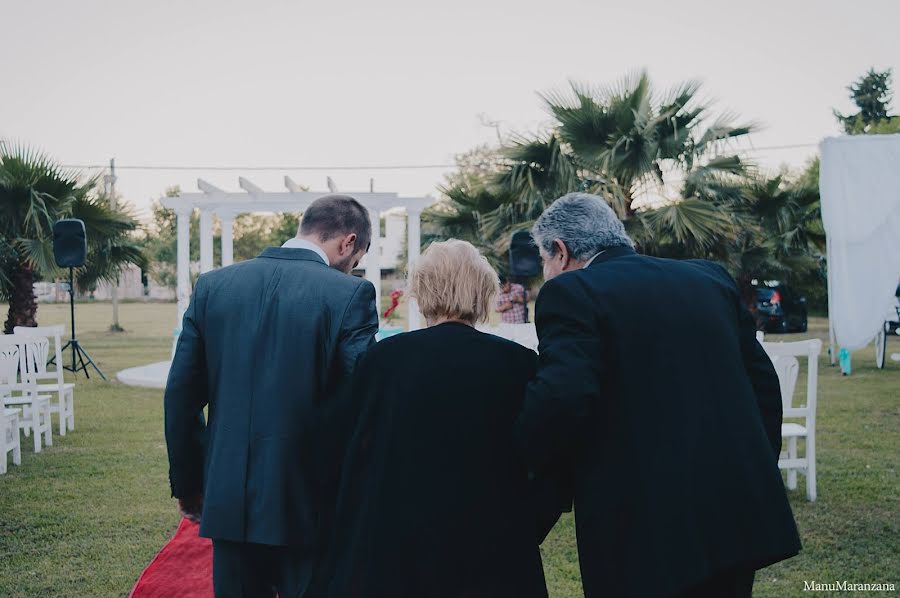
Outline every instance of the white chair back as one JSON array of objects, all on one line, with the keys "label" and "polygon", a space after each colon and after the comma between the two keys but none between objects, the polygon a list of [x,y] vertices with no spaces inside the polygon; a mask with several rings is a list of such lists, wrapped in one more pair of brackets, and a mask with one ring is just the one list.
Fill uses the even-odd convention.
[{"label": "white chair back", "polygon": [[47,376],[47,368],[50,346],[50,342],[47,337],[27,336],[23,336],[20,346],[25,350],[20,351],[20,356],[23,363],[23,371],[36,376],[42,378]]},{"label": "white chair back", "polygon": [[773,357],[772,361],[779,379],[783,409],[787,410],[793,408],[793,398],[799,373],[799,361],[793,356],[786,355]]},{"label": "white chair back", "polygon": [[[782,394],[782,401],[784,409],[784,418],[807,418],[809,424],[814,426],[816,405],[818,374],[818,360],[822,347],[822,341],[818,339],[811,340],[779,343],[762,343],[763,348],[772,360],[779,378]],[[795,407],[793,398],[799,371],[799,364],[798,357],[807,359],[807,377],[806,400],[804,405]]]},{"label": "white chair back", "polygon": [[20,347],[10,334],[6,336],[0,336],[0,397],[9,397],[13,390],[19,389],[18,376],[20,366]]},{"label": "white chair back", "polygon": [[[26,338],[25,345],[26,349],[24,357],[28,365],[27,371],[35,374],[37,379],[53,379],[61,387],[64,382],[64,371],[62,365],[61,340],[65,332],[65,326],[61,325],[30,327],[18,326],[14,328],[14,335]],[[50,351],[49,343],[51,339],[53,344],[52,350],[54,356],[52,369],[48,367]]]},{"label": "white chair back", "polygon": [[0,339],[0,397],[6,398],[17,397],[24,397],[31,398],[37,394],[36,383],[36,378],[28,373],[25,367],[25,361],[23,357],[23,337],[16,335],[2,335]]}]

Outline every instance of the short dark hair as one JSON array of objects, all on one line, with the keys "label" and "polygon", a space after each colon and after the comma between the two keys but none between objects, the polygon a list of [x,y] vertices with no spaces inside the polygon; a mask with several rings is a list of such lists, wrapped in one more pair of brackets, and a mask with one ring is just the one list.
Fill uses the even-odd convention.
[{"label": "short dark hair", "polygon": [[368,210],[352,197],[347,195],[331,194],[317,199],[304,211],[300,225],[300,234],[308,236],[317,234],[322,241],[327,241],[339,235],[355,233],[357,238],[354,246],[356,250],[369,248],[372,232]]}]

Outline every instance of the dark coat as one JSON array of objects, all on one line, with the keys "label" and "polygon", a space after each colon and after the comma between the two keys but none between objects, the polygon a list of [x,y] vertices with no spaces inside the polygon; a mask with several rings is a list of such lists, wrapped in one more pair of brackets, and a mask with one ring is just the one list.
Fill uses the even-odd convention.
[{"label": "dark coat", "polygon": [[562,274],[544,285],[536,304],[536,323],[540,341],[539,372],[529,389],[517,434],[531,466],[538,470],[574,464],[574,502],[580,564],[586,597],[666,596],[732,568],[756,569],[796,554],[801,545],[777,465],[782,408],[777,376],[767,355],[755,339],[754,321],[741,304],[735,283],[723,268],[710,262],[665,260],[638,255],[626,247],[603,252],[587,269]]},{"label": "dark coat", "polygon": [[[201,535],[219,540],[312,548],[321,542],[319,535],[334,508],[342,429],[351,425],[341,421],[341,382],[349,381],[359,356],[373,344],[378,323],[372,283],[330,269],[314,252],[303,249],[269,248],[258,258],[204,274],[199,279],[184,319],[165,393],[165,422],[173,497],[184,498],[204,493]],[[202,409],[208,404],[208,426],[203,426]]]},{"label": "dark coat", "polygon": [[527,472],[513,445],[512,429],[524,397],[525,388],[536,368],[536,354],[526,348],[459,323],[445,323],[432,328],[392,337],[379,343],[361,362],[353,388],[360,417],[344,466],[335,531],[322,581],[332,598],[546,597],[535,517],[528,487]]}]

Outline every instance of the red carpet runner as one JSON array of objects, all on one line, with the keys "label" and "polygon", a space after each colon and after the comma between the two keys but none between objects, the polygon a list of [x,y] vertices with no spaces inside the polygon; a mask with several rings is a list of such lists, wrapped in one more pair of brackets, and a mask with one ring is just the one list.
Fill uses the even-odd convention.
[{"label": "red carpet runner", "polygon": [[174,598],[183,597],[200,598],[213,597],[212,574],[212,545],[210,539],[198,537],[199,526],[183,518],[173,538],[161,550],[142,573],[130,594],[130,598]]}]

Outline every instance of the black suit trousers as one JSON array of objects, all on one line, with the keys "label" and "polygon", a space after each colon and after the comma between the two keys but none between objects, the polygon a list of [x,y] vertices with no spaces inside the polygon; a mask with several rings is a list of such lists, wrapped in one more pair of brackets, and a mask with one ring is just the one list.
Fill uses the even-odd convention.
[{"label": "black suit trousers", "polygon": [[213,584],[216,598],[272,598],[277,595],[282,598],[303,598],[310,584],[313,572],[314,556],[310,551],[297,548],[217,540],[213,540]]},{"label": "black suit trousers", "polygon": [[754,571],[740,570],[735,570],[715,576],[678,594],[676,598],[751,598],[754,576]]}]

